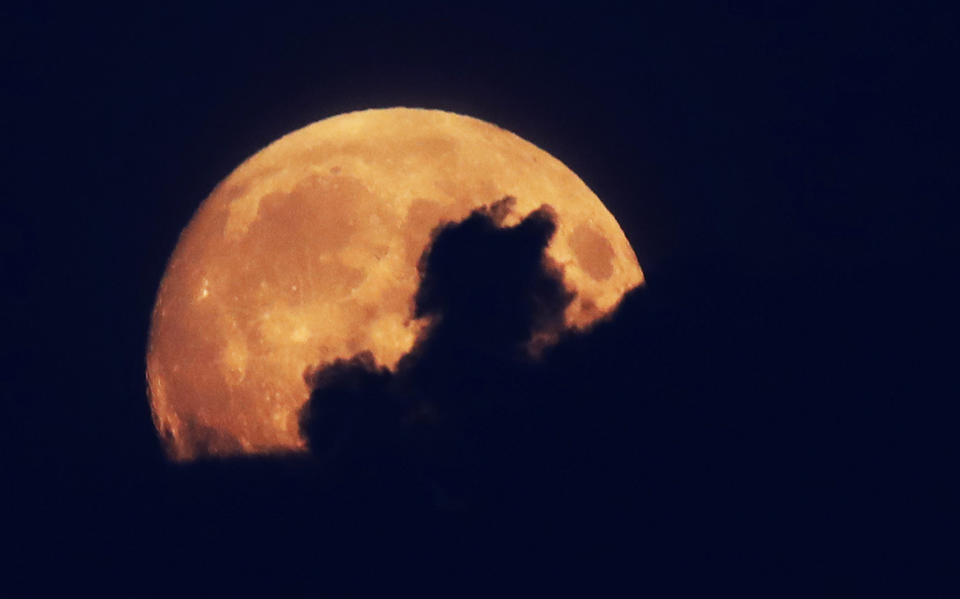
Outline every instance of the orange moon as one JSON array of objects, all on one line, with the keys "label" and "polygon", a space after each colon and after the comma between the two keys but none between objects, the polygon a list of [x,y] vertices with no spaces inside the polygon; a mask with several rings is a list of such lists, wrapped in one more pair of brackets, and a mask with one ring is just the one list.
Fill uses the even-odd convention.
[{"label": "orange moon", "polygon": [[463,220],[472,210],[510,196],[516,199],[508,226],[547,203],[557,214],[557,230],[546,253],[563,268],[564,284],[576,294],[564,317],[570,328],[585,328],[614,309],[626,291],[644,282],[636,257],[617,221],[585,183],[556,158],[510,132],[474,118],[437,110],[397,108],[359,111],[328,118],[284,136],[245,161],[213,190],[182,233],[160,285],[153,313],[147,353],[147,383],[154,421],[169,458],[185,461],[201,457],[300,451],[306,449],[298,428],[298,413],[310,394],[302,375],[308,368],[368,350],[380,364],[392,368],[412,347],[424,323],[413,319],[413,302],[419,283],[417,263],[438,224]]}]

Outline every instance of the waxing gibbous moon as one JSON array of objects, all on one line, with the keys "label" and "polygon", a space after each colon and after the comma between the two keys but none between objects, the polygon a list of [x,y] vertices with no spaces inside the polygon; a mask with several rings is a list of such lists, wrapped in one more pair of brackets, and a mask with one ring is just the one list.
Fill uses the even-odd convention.
[{"label": "waxing gibbous moon", "polygon": [[546,252],[563,270],[564,284],[576,294],[564,317],[570,328],[585,328],[614,309],[626,291],[642,283],[643,275],[633,251],[619,225],[594,193],[559,160],[514,134],[474,118],[437,110],[395,108],[353,112],[322,120],[282,137],[244,162],[214,189],[183,231],[162,279],[154,308],[147,355],[148,388],[154,421],[169,456],[174,459],[305,450],[298,426],[298,412],[310,395],[303,372],[324,363],[368,350],[379,364],[392,368],[411,349],[424,323],[412,318],[414,299],[419,283],[418,262],[438,224],[463,220],[473,210],[511,195],[516,203],[505,224],[513,224],[545,203],[557,214],[557,230]]}]

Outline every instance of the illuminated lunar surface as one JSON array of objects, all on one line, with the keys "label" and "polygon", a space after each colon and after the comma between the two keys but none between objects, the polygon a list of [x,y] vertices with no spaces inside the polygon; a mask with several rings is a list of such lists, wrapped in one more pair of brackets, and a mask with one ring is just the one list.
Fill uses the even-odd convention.
[{"label": "illuminated lunar surface", "polygon": [[577,294],[565,315],[569,327],[584,328],[612,310],[626,291],[642,283],[643,276],[632,249],[616,221],[590,189],[557,159],[510,132],[473,118],[440,111],[398,108],[355,112],[325,119],[283,137],[245,161],[210,194],[183,232],[162,280],[154,309],[147,358],[147,376],[154,421],[171,459],[304,450],[297,423],[298,411],[310,396],[303,375],[307,368],[366,350],[381,364],[391,368],[410,350],[423,323],[412,319],[413,299],[419,284],[417,264],[436,226],[463,219],[474,209],[512,195],[517,202],[506,224],[513,224],[543,204],[550,204],[558,216],[557,231],[546,253],[563,268],[564,283]]}]

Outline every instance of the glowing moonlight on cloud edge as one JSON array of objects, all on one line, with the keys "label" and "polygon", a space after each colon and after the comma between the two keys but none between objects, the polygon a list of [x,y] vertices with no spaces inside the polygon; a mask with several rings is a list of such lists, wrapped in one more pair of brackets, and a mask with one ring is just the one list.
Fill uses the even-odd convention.
[{"label": "glowing moonlight on cloud edge", "polygon": [[436,110],[395,108],[354,112],[325,119],[282,137],[243,163],[213,190],[182,233],[160,285],[153,314],[147,357],[147,378],[154,421],[171,459],[304,450],[296,416],[310,394],[302,375],[307,368],[369,350],[380,364],[391,367],[410,350],[423,323],[412,319],[414,297],[419,284],[417,264],[435,226],[464,219],[473,210],[511,195],[517,202],[505,224],[512,225],[545,203],[557,212],[557,231],[546,253],[563,268],[564,284],[577,294],[565,315],[569,327],[584,328],[614,309],[626,291],[642,283],[643,275],[630,245],[613,216],[583,182],[557,159],[511,133],[478,119]]}]

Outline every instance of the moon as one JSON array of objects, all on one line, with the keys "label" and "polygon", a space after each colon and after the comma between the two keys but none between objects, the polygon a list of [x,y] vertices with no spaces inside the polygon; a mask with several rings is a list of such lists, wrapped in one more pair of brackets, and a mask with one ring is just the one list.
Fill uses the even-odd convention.
[{"label": "moon", "polygon": [[475,118],[437,110],[394,108],[352,112],[322,120],[284,136],[246,160],[212,191],[183,231],[160,284],[153,312],[147,352],[147,381],[153,419],[168,456],[177,462],[203,457],[305,451],[297,414],[310,395],[303,372],[318,365],[369,350],[378,363],[392,369],[411,348],[425,323],[413,318],[413,300],[419,284],[418,262],[438,224],[462,220],[475,209],[510,196],[516,200],[505,225],[513,224],[545,203],[557,214],[557,230],[546,252],[563,270],[563,282],[575,295],[564,316],[568,328],[585,329],[614,309],[626,291],[643,283],[643,272],[619,224],[598,198],[569,168],[551,155],[508,131]]}]

